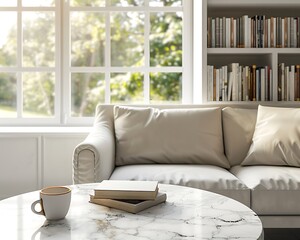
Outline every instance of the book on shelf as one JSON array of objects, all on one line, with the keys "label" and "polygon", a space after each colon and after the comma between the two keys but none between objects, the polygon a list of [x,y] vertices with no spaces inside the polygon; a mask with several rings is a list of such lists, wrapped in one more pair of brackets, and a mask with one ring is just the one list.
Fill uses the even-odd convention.
[{"label": "book on shelf", "polygon": [[221,34],[220,25],[220,19],[218,16],[215,20],[215,42],[216,43],[212,42],[212,45],[215,45],[216,49],[217,48],[221,47],[220,42],[220,32]]},{"label": "book on shelf", "polygon": [[219,32],[220,30],[219,37],[219,41],[220,47],[224,47],[225,46],[223,40],[223,36],[224,32],[223,34],[224,28],[223,22],[223,18],[222,16],[219,20]]},{"label": "book on shelf", "polygon": [[278,66],[278,86],[277,84],[278,101],[300,101],[300,65],[294,65],[288,66],[287,67],[285,63],[280,63]]},{"label": "book on shelf", "polygon": [[98,184],[94,191],[94,197],[104,199],[124,199],[145,200],[153,200],[156,198],[158,191],[158,181],[140,181],[120,180],[104,180]]},{"label": "book on shelf", "polygon": [[250,85],[251,96],[250,100],[255,101],[256,101],[256,83],[257,81],[256,72],[257,74],[256,69],[256,65],[252,65],[251,72],[252,76],[251,74],[251,87]]},{"label": "book on shelf", "polygon": [[284,87],[285,91],[284,92],[284,101],[288,101],[290,98],[289,94],[290,92],[290,83],[289,68],[287,65],[284,70],[284,78],[285,76]]},{"label": "book on shelf", "polygon": [[226,28],[225,36],[226,40],[226,48],[232,47],[231,46],[231,27],[230,18],[226,18],[225,22],[226,21],[225,29]]},{"label": "book on shelf", "polygon": [[215,17],[217,18],[209,17],[207,19],[207,44],[208,48],[231,48],[235,47],[242,48],[275,48],[273,47],[282,48],[300,48],[300,17],[274,17],[272,16],[268,18],[264,15],[258,15],[252,16],[245,15],[236,18],[225,16]]},{"label": "book on shelf", "polygon": [[276,37],[276,32],[275,19],[276,18],[272,17],[270,19],[270,47],[273,48],[276,46],[275,39],[276,39],[275,35]]},{"label": "book on shelf", "polygon": [[255,73],[256,79],[255,94],[255,101],[260,101],[261,91],[261,76],[260,72],[261,68],[259,67],[257,68],[256,69],[256,75]]},{"label": "book on shelf", "polygon": [[239,64],[237,63],[233,63],[229,64],[229,72],[233,73],[231,75],[232,79],[230,85],[231,96],[230,97],[232,101],[237,101],[238,99],[238,77],[239,79],[238,72]]},{"label": "book on shelf", "polygon": [[227,32],[226,27],[227,29],[226,22],[226,18],[224,17],[222,17],[222,26],[223,24],[222,33],[222,45],[226,47],[226,30]]},{"label": "book on shelf", "polygon": [[295,101],[300,101],[300,65],[296,65],[295,81]]},{"label": "book on shelf", "polygon": [[96,198],[92,195],[90,195],[90,202],[92,203],[101,205],[125,211],[132,213],[137,213],[141,211],[159,204],[165,202],[167,198],[167,197],[166,193],[161,193],[159,192],[154,200],[130,200],[126,199],[126,200],[122,199],[116,200],[118,199],[100,199]]},{"label": "book on shelf", "polygon": [[207,23],[207,47],[210,48],[213,46],[211,44],[212,40],[212,19],[209,17],[208,16]]},{"label": "book on shelf", "polygon": [[215,95],[216,95],[216,101],[219,101],[220,99],[220,89],[219,91],[220,85],[220,71],[218,68],[216,71],[216,80],[212,80],[215,81],[216,81],[216,88],[213,90],[216,91],[212,94]]},{"label": "book on shelf", "polygon": [[293,101],[295,100],[295,65],[293,65],[291,66],[290,77],[290,99],[288,100]]},{"label": "book on shelf", "polygon": [[216,21],[217,20],[213,19],[211,21],[211,36],[210,40],[211,39],[210,43],[212,48],[215,48],[216,46],[216,29],[215,31],[216,25]]},{"label": "book on shelf", "polygon": [[228,98],[227,96],[228,101],[231,101],[232,99],[232,92],[233,78],[233,73],[231,72],[229,72],[229,76],[228,89]]},{"label": "book on shelf", "polygon": [[282,101],[282,84],[284,75],[283,74],[284,63],[280,63],[278,66],[278,80],[277,85],[278,85],[277,87],[278,101]]},{"label": "book on shelf", "polygon": [[272,71],[270,66],[266,66],[260,67],[255,65],[247,66],[243,66],[238,63],[232,63],[225,66],[222,66],[218,68],[212,65],[207,65],[207,100],[210,101],[273,101],[273,96],[272,94],[273,90]]},{"label": "book on shelf", "polygon": [[214,75],[213,77],[214,71],[213,66],[209,66],[208,64],[207,69],[207,75],[209,80],[210,78],[210,81],[208,81],[207,92],[207,94],[209,101],[213,101],[214,99],[214,95],[213,97],[214,89],[213,91],[214,85]]}]

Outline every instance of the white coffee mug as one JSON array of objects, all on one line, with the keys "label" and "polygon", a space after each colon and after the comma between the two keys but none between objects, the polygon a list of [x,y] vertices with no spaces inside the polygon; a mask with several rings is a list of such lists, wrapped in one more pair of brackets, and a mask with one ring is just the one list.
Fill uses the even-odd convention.
[{"label": "white coffee mug", "polygon": [[[59,186],[52,186],[54,187],[49,187],[45,188],[40,191],[40,199],[31,204],[31,210],[35,213],[40,215],[44,215],[48,220],[56,220],[63,219],[67,214],[70,206],[71,198],[71,189],[67,187]],[[41,205],[41,211],[37,211],[36,212],[35,207],[38,203]]]}]

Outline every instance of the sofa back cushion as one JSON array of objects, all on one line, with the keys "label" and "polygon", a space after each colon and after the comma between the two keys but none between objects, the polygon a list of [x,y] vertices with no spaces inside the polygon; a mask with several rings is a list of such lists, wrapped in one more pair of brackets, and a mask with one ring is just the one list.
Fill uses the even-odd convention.
[{"label": "sofa back cushion", "polygon": [[116,142],[116,165],[141,164],[147,163],[208,164],[229,168],[229,164],[224,154],[221,117],[221,108],[177,109],[158,109],[150,107],[143,108],[137,107],[114,106],[114,113],[115,132]]},{"label": "sofa back cushion", "polygon": [[271,107],[258,105],[258,109],[257,120],[251,146],[245,159],[242,163],[242,165],[276,165],[300,167],[300,108],[293,108]]},{"label": "sofa back cushion", "polygon": [[226,156],[231,166],[238,165],[242,162],[247,155],[249,149],[251,145],[253,135],[255,128],[257,113],[257,109],[246,109],[226,107],[222,111],[223,124],[224,140],[224,144]]}]

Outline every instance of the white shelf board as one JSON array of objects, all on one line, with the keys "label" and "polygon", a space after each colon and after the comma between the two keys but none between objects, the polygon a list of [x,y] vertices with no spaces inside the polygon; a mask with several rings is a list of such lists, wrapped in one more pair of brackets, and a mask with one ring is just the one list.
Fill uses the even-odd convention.
[{"label": "white shelf board", "polygon": [[300,101],[206,101],[205,104],[213,104],[227,106],[231,106],[236,107],[240,106],[242,107],[249,106],[249,108],[254,108],[258,106],[259,105],[267,106],[282,107],[300,107]]},{"label": "white shelf board", "polygon": [[299,8],[299,0],[268,0],[270,1],[253,0],[208,0],[208,7],[211,8],[209,7],[215,8],[213,7],[220,8],[230,8],[235,7],[233,8],[242,7],[253,7],[257,8],[261,7],[282,8],[282,7],[287,8],[295,8],[293,7]]},{"label": "white shelf board", "polygon": [[225,55],[232,54],[250,54],[248,55],[254,54],[258,55],[262,54],[270,54],[274,53],[281,54],[300,54],[300,48],[208,48],[207,50],[207,54],[227,54]]}]

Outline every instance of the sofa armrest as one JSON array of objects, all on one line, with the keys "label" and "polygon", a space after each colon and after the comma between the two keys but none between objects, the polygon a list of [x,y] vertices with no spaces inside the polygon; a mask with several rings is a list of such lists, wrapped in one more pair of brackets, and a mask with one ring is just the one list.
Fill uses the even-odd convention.
[{"label": "sofa armrest", "polygon": [[99,124],[93,127],[92,131],[83,142],[76,146],[73,155],[73,181],[75,184],[95,182],[99,182],[105,179],[109,179],[115,166],[115,141],[113,132],[111,128],[106,125]]}]

